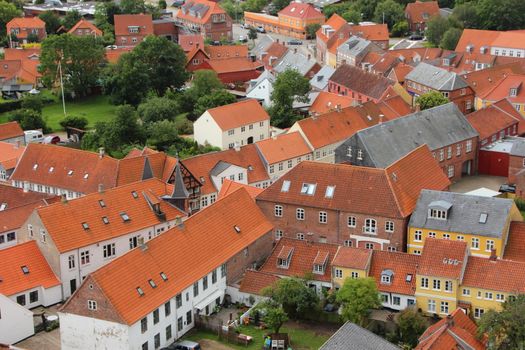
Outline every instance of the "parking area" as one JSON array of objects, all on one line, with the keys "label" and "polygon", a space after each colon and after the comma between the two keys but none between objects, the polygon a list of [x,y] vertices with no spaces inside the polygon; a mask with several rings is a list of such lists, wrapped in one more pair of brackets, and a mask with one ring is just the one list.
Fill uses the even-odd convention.
[{"label": "parking area", "polygon": [[50,332],[46,332],[44,331],[37,334],[14,345],[20,348],[24,349],[33,350],[55,350],[60,349],[60,333],[58,328]]},{"label": "parking area", "polygon": [[452,192],[465,193],[477,189],[482,188],[487,188],[491,190],[498,191],[500,186],[505,183],[506,183],[507,177],[502,177],[483,175],[477,175],[475,176],[468,176],[463,178],[459,181],[451,185],[450,189]]}]

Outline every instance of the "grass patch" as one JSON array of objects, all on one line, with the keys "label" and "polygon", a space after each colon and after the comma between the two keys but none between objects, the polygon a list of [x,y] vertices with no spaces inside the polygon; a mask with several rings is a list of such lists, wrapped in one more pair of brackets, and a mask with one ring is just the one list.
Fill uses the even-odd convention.
[{"label": "grass patch", "polygon": [[[263,336],[267,333],[272,331],[258,329],[252,326],[243,326],[239,327],[240,334],[241,333],[254,337],[251,344],[247,346],[231,343],[229,343],[225,340],[219,340],[218,335],[210,331],[200,330],[192,330],[184,339],[196,341],[203,339],[210,339],[225,344],[233,349],[239,349],[258,350],[263,347]],[[319,335],[309,330],[295,328],[283,326],[280,331],[282,333],[288,333],[292,349],[304,350],[317,349],[323,345],[329,337],[327,336]]]}]

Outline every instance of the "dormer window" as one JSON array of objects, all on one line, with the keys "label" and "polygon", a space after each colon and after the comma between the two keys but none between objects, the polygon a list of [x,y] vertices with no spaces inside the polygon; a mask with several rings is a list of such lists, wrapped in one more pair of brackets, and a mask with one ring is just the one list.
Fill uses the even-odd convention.
[{"label": "dormer window", "polygon": [[444,210],[430,209],[429,212],[429,218],[445,220],[447,219],[447,212]]},{"label": "dormer window", "polygon": [[393,279],[393,271],[389,269],[385,270],[384,269],[381,273],[381,284],[391,284]]},{"label": "dormer window", "polygon": [[511,96],[509,97],[516,97],[517,95],[517,88],[511,88],[510,91],[509,95]]},{"label": "dormer window", "polygon": [[139,31],[139,26],[128,26],[128,29],[129,33],[138,33]]},{"label": "dormer window", "polygon": [[294,248],[293,247],[289,247],[283,246],[277,258],[277,267],[279,268],[288,269],[290,265],[291,260],[293,253]]},{"label": "dormer window", "polygon": [[324,267],[323,265],[315,264],[314,263],[314,268],[313,272],[317,274],[324,274]]},{"label": "dormer window", "polygon": [[444,58],[443,61],[443,65],[445,66],[449,66],[450,64],[450,60],[448,58]]},{"label": "dormer window", "polygon": [[315,194],[316,184],[303,183],[301,190],[301,194],[312,195],[314,195]]}]

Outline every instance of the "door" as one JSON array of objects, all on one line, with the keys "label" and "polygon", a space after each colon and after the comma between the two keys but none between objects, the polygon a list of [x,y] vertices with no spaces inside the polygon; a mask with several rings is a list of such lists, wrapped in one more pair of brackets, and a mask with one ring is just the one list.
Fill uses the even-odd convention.
[{"label": "door", "polygon": [[76,290],[77,288],[76,282],[76,279],[72,279],[71,281],[70,279],[70,289],[72,295]]},{"label": "door", "polygon": [[253,142],[253,137],[249,137],[247,140],[247,144],[252,144]]}]

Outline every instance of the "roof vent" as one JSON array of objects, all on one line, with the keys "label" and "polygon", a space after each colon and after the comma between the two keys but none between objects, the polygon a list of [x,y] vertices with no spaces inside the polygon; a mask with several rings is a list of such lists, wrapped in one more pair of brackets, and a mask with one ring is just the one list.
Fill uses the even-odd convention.
[{"label": "roof vent", "polygon": [[240,233],[241,231],[240,227],[236,225],[235,224],[234,229],[237,233]]}]

